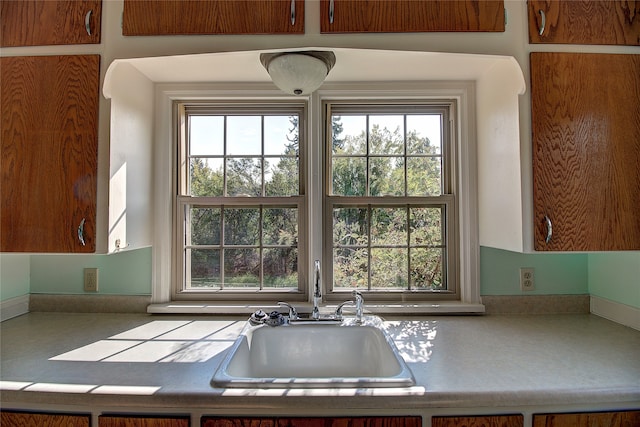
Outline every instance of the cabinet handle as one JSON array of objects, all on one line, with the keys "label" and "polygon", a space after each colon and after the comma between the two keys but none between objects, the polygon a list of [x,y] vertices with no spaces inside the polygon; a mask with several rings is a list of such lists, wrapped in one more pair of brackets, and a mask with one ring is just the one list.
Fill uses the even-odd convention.
[{"label": "cabinet handle", "polygon": [[294,26],[295,24],[295,17],[296,11],[295,4],[295,0],[291,0],[291,25]]},{"label": "cabinet handle", "polygon": [[546,238],[545,239],[545,243],[547,243],[548,244],[551,240],[553,232],[552,222],[550,218],[549,217],[545,215],[544,220],[546,224],[547,230]]},{"label": "cabinet handle", "polygon": [[78,227],[77,233],[79,242],[80,242],[82,246],[85,246],[84,233],[85,218],[83,218]]},{"label": "cabinet handle", "polygon": [[90,36],[92,35],[91,30],[90,22],[92,13],[92,10],[90,10],[86,13],[85,18],[85,29],[88,35]]},{"label": "cabinet handle", "polygon": [[332,24],[333,24],[334,20],[334,0],[330,0],[329,5],[329,23]]},{"label": "cabinet handle", "polygon": [[539,14],[541,15],[541,22],[539,28],[539,35],[542,36],[545,30],[546,22],[546,16],[544,11],[543,10],[539,10]]}]

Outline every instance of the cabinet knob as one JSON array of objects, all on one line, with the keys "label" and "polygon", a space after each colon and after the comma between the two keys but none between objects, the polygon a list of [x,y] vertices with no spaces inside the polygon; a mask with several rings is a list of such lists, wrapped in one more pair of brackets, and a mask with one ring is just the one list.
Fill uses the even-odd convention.
[{"label": "cabinet knob", "polygon": [[538,31],[540,36],[542,36],[545,30],[546,22],[546,16],[544,11],[543,10],[539,10],[539,13],[541,17],[541,20]]},{"label": "cabinet knob", "polygon": [[551,240],[553,232],[552,222],[549,216],[545,215],[544,220],[546,225],[547,231],[547,233],[545,239],[545,243],[547,243],[548,244]]},{"label": "cabinet knob", "polygon": [[88,35],[90,36],[92,35],[90,21],[91,21],[92,11],[93,10],[90,10],[86,13],[85,18],[85,29]]}]

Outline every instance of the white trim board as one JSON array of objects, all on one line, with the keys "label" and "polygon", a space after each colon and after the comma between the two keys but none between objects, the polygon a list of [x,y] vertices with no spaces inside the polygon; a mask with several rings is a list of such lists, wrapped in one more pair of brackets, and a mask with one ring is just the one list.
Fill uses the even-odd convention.
[{"label": "white trim board", "polygon": [[640,309],[635,307],[616,302],[596,296],[591,296],[590,301],[590,312],[593,314],[640,331]]},{"label": "white trim board", "polygon": [[26,294],[18,297],[8,299],[0,302],[0,321],[4,321],[9,319],[15,317],[25,314],[29,312],[29,301],[30,295]]}]

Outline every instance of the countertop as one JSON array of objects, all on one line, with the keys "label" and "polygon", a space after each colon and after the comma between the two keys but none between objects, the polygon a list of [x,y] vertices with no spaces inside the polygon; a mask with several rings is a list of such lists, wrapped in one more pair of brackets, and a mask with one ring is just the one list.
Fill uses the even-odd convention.
[{"label": "countertop", "polygon": [[410,388],[379,389],[214,389],[209,382],[225,353],[245,324],[245,319],[214,316],[164,316],[137,314],[98,314],[30,313],[1,323],[1,406],[78,405],[159,408],[206,408],[219,411],[268,410],[303,405],[307,408],[329,409],[333,407],[382,410],[386,409],[466,407],[519,407],[533,405],[593,405],[598,408],[617,407],[640,408],[640,332],[593,315],[440,316],[386,320],[385,325],[415,376],[418,385]]}]

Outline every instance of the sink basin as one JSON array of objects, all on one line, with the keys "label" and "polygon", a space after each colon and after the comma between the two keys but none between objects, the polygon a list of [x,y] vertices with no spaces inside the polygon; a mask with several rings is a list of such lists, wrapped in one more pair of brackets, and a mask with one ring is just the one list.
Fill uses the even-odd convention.
[{"label": "sink basin", "polygon": [[233,387],[250,388],[292,388],[379,387],[407,387],[415,384],[412,373],[398,353],[393,341],[382,328],[380,319],[374,316],[367,316],[362,326],[348,320],[336,324],[313,321],[297,323],[274,327],[264,325],[254,326],[247,324],[211,380],[211,386],[225,388]]}]

